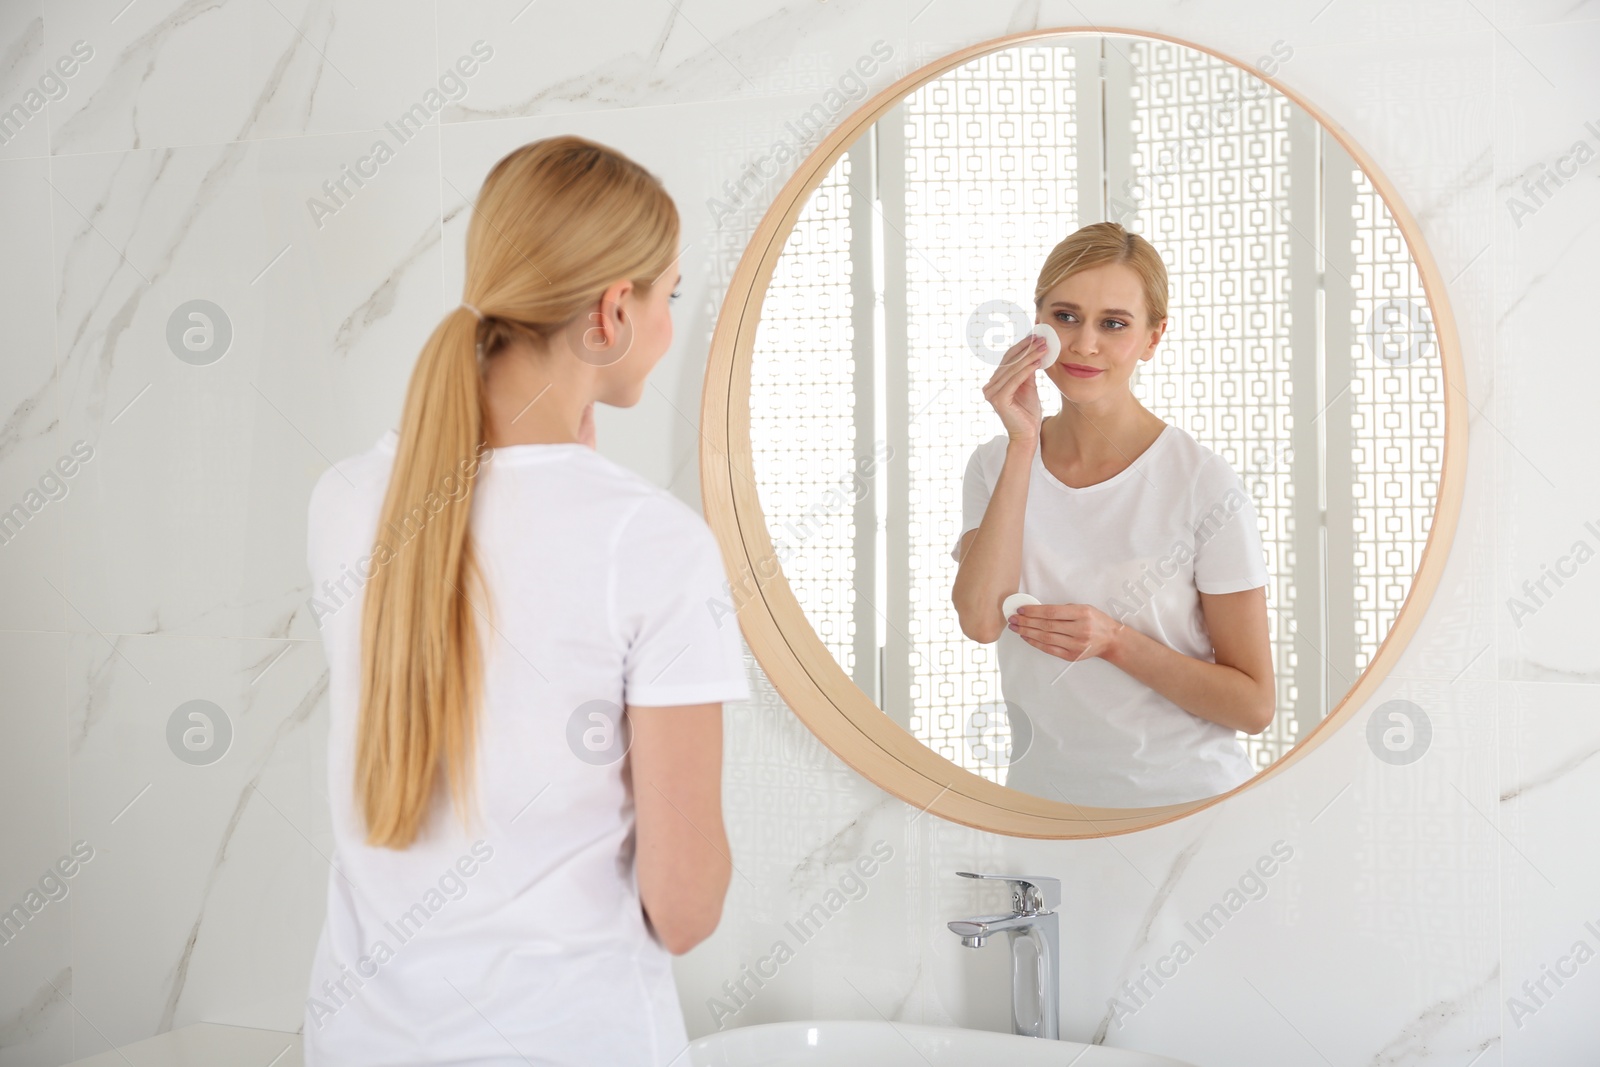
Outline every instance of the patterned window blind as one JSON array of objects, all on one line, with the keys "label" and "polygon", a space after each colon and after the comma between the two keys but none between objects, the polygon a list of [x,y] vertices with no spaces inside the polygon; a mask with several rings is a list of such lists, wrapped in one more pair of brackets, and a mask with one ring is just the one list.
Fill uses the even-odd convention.
[{"label": "patterned window blind", "polygon": [[1352,342],[1352,439],[1355,632],[1354,671],[1364,670],[1397,617],[1420,562],[1436,506],[1443,455],[1443,391],[1442,366],[1431,315],[1418,270],[1389,211],[1366,175],[1345,158],[1339,172],[1353,187],[1351,254],[1353,301],[1350,318],[1360,333]]},{"label": "patterned window blind", "polygon": [[858,545],[852,517],[855,398],[851,287],[850,156],[839,159],[805,206],[780,257],[764,303],[754,350],[751,378],[751,443],[760,499],[776,555],[809,622],[847,673],[854,673],[857,593],[853,576],[858,549],[871,552],[871,542]]}]

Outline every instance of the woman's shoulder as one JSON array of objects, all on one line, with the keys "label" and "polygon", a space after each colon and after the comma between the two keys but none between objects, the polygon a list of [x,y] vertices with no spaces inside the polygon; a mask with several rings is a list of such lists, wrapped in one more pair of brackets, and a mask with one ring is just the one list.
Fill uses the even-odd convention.
[{"label": "woman's shoulder", "polygon": [[1163,435],[1167,440],[1160,457],[1163,469],[1186,490],[1190,510],[1198,517],[1213,516],[1220,507],[1230,514],[1248,499],[1243,480],[1225,456],[1201,442],[1183,428],[1170,424]]},{"label": "woman's shoulder", "polygon": [[1223,455],[1200,441],[1182,427],[1169,422],[1161,437],[1163,447],[1159,457],[1165,465],[1181,469],[1185,475],[1197,479],[1211,479],[1236,475],[1232,466]]},{"label": "woman's shoulder", "polygon": [[592,500],[597,497],[609,498],[611,506],[601,509],[612,517],[606,522],[621,536],[646,539],[666,554],[684,550],[687,542],[703,541],[714,545],[714,536],[707,521],[700,511],[667,489],[634,470],[595,451],[582,458],[588,469],[585,476],[585,495]]},{"label": "woman's shoulder", "polygon": [[332,463],[318,478],[314,484],[310,499],[310,510],[314,513],[337,503],[382,492],[395,457],[396,431],[389,429],[368,448]]}]

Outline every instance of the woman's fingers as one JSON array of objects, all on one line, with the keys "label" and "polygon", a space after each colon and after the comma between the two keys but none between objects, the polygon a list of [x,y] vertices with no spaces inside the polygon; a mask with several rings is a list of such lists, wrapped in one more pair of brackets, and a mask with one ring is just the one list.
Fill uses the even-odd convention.
[{"label": "woman's fingers", "polygon": [[1032,381],[1032,374],[1036,372],[1042,352],[1034,349],[1031,344],[1019,358],[1012,359],[1008,350],[1007,361],[1002,362],[984,388],[985,394],[989,396],[1009,396],[1019,384]]},{"label": "woman's fingers", "polygon": [[1020,434],[1037,433],[1040,417],[1039,404],[1034,377],[1039,368],[1044,351],[1042,340],[1030,334],[1009,348],[983,390],[984,396],[1000,417],[1009,435],[1016,437]]},{"label": "woman's fingers", "polygon": [[991,380],[997,379],[1007,372],[1013,373],[1030,358],[1041,355],[1044,350],[1044,341],[1030,333],[1006,351]]}]

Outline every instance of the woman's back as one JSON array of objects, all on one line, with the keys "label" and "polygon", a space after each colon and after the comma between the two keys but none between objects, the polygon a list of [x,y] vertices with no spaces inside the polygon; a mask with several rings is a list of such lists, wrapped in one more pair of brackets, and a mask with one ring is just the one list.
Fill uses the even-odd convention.
[{"label": "woman's back", "polygon": [[[423,834],[406,850],[368,847],[352,788],[360,679],[362,588],[397,439],[392,430],[377,445],[323,475],[310,501],[308,559],[330,673],[329,794],[335,840],[326,924],[317,950],[305,1020],[306,1064],[666,1063],[683,1049],[685,1035],[667,953],[645,926],[633,870],[634,810],[621,737],[611,733],[624,708],[742,700],[748,695],[736,625],[720,625],[707,603],[724,599],[725,571],[705,520],[671,495],[581,444],[523,444],[487,452],[471,497],[470,529],[489,604],[473,596],[485,667],[475,774],[478,820],[464,833],[440,774]],[[389,544],[404,554],[415,530],[390,529]],[[441,493],[438,513],[416,515],[424,525],[461,503]]]}]

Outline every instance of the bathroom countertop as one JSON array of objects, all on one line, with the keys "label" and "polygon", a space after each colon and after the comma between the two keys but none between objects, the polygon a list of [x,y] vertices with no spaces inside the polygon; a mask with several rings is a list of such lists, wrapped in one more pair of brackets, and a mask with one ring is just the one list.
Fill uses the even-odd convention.
[{"label": "bathroom countertop", "polygon": [[238,1067],[302,1067],[300,1034],[211,1023],[197,1023],[155,1037],[72,1062],[64,1067]]}]

